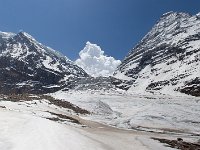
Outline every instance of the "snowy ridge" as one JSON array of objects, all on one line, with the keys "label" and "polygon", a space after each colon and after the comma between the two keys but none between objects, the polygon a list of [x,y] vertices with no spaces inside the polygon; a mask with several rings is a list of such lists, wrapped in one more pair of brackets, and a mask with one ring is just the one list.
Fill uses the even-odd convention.
[{"label": "snowy ridge", "polygon": [[[26,58],[32,55],[34,55],[34,56],[39,54],[41,59],[42,57],[44,60],[45,61],[41,62],[43,66],[44,66],[47,68],[52,70],[55,69],[58,71],[63,71],[56,66],[59,65],[53,62],[55,61],[59,61],[63,60],[63,61],[72,63],[69,59],[51,48],[45,46],[35,40],[32,36],[25,32],[20,32],[15,36],[10,39],[10,41],[14,42],[14,44],[6,43],[7,44],[7,48],[2,51],[1,56],[11,56],[11,57],[22,61],[26,61]],[[64,67],[63,65],[62,67]]]},{"label": "snowy ridge", "polygon": [[[200,59],[200,18],[196,15],[192,16],[186,13],[169,12],[169,13],[164,14],[152,29],[135,47],[125,58],[114,74],[116,78],[117,77],[123,79],[128,79],[133,81],[133,86],[129,90],[138,93],[146,91],[153,92],[159,92],[167,94],[171,93],[173,91],[180,91],[184,93],[199,96],[200,87],[198,83],[200,75],[200,65],[199,67]],[[194,86],[189,89],[185,88],[195,81]]]}]

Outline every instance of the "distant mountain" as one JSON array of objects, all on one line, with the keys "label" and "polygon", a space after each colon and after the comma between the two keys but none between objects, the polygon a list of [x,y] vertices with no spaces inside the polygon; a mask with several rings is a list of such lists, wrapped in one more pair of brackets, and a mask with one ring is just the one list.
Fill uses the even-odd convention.
[{"label": "distant mountain", "polygon": [[67,80],[70,80],[74,78],[80,77],[88,77],[89,75],[81,68],[76,65],[66,57],[54,50],[41,44],[28,34],[24,32],[21,32],[17,34],[12,33],[0,32],[0,89],[0,93],[42,93],[51,92],[63,88],[66,84]]},{"label": "distant mountain", "polygon": [[193,16],[187,13],[170,12],[163,15],[160,19],[153,27],[149,33],[132,49],[122,62],[114,74],[115,77],[132,81],[133,85],[129,90],[140,93],[147,91],[148,92],[153,92],[170,93],[174,91],[179,91],[191,95],[200,96],[200,13]]}]

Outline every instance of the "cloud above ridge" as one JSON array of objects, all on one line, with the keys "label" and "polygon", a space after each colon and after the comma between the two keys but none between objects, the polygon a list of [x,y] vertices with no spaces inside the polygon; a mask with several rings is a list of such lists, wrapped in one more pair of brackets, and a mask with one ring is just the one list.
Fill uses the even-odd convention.
[{"label": "cloud above ridge", "polygon": [[117,67],[121,62],[120,60],[116,60],[115,58],[108,56],[105,55],[103,49],[102,51],[99,45],[93,44],[89,42],[87,42],[86,45],[83,50],[82,49],[79,53],[80,58],[78,58],[75,62],[78,66],[82,67],[86,72],[92,76],[96,77],[99,76],[109,76],[113,75],[113,73]]}]

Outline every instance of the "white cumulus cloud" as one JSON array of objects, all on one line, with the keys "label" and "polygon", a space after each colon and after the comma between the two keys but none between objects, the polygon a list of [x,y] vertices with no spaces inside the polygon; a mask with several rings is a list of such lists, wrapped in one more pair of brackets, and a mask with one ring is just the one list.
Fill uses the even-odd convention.
[{"label": "white cumulus cloud", "polygon": [[121,62],[120,60],[116,60],[115,58],[106,56],[104,53],[104,52],[98,45],[87,42],[86,45],[83,50],[82,49],[79,53],[80,58],[79,58],[74,62],[78,65],[83,68],[86,72],[92,76],[96,77],[99,76],[108,76],[112,75],[115,70],[117,67]]}]

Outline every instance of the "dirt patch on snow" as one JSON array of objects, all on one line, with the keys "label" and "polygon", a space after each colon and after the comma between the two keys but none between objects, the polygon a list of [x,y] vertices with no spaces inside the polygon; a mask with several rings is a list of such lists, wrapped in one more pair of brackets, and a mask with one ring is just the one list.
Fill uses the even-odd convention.
[{"label": "dirt patch on snow", "polygon": [[184,150],[200,150],[200,144],[196,143],[192,143],[183,141],[183,139],[179,138],[177,138],[177,140],[159,139],[161,138],[151,138],[165,144],[167,144],[166,146],[173,148]]},{"label": "dirt patch on snow", "polygon": [[52,112],[48,112],[51,114],[55,116],[56,116],[58,117],[54,117],[50,118],[51,117],[47,118],[45,118],[53,121],[63,121],[67,120],[73,123],[81,125],[81,123],[79,122],[80,121],[70,116],[65,115],[61,114],[54,113]]}]

